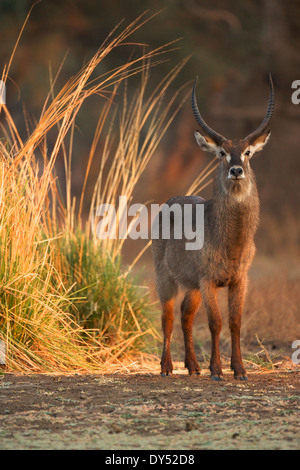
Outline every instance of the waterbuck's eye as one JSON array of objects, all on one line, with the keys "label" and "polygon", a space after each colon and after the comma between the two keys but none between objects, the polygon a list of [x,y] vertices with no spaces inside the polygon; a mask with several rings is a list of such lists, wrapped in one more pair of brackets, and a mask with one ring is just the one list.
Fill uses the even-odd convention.
[{"label": "waterbuck's eye", "polygon": [[220,156],[224,157],[226,154],[222,149],[220,152]]},{"label": "waterbuck's eye", "polygon": [[245,152],[245,155],[248,156],[250,155],[250,150],[249,150]]}]

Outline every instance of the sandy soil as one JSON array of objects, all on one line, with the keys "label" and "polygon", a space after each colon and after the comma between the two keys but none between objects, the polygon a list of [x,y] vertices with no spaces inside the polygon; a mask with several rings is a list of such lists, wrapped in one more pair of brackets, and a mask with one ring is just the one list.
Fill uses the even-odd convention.
[{"label": "sandy soil", "polygon": [[0,449],[162,449],[166,450],[227,449],[300,449],[300,380],[299,370],[279,371],[268,373],[251,372],[247,383],[235,381],[231,373],[225,374],[225,381],[217,383],[210,380],[207,371],[200,377],[190,377],[180,368],[172,377],[161,378],[158,373],[101,375],[27,375],[5,374],[0,376]]}]

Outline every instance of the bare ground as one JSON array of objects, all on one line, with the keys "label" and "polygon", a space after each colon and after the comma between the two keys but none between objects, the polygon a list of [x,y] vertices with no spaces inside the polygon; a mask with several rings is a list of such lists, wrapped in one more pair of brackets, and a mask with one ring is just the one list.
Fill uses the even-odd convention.
[{"label": "bare ground", "polygon": [[249,371],[249,382],[235,381],[231,372],[225,370],[225,381],[216,383],[210,380],[207,369],[200,377],[190,377],[178,365],[173,377],[160,378],[157,370],[151,373],[92,375],[20,375],[8,373],[0,376],[0,449],[110,449],[125,450],[161,449],[166,450],[227,449],[299,449],[300,445],[300,380],[299,370],[259,372]]}]

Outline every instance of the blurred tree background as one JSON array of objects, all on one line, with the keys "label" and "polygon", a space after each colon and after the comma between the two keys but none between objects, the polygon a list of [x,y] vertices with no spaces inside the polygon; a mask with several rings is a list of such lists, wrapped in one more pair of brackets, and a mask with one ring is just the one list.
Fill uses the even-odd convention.
[{"label": "blurred tree background", "polygon": [[[300,178],[299,143],[300,106],[291,104],[292,81],[300,78],[300,58],[298,53],[300,44],[300,1],[266,0],[226,0],[145,0],[141,3],[134,0],[84,0],[45,0],[35,4],[16,52],[7,85],[7,104],[25,137],[24,103],[28,114],[28,123],[38,117],[50,87],[49,70],[55,75],[63,60],[65,61],[57,83],[58,90],[92,56],[113,28],[124,18],[128,23],[149,8],[150,14],[161,12],[136,33],[134,42],[147,44],[152,49],[165,43],[181,38],[163,63],[151,70],[151,84],[159,83],[162,76],[184,57],[191,55],[190,60],[173,83],[172,93],[184,83],[192,82],[199,75],[197,93],[199,106],[207,122],[218,131],[230,138],[243,137],[258,126],[264,116],[268,100],[268,72],[272,72],[275,88],[276,103],[270,142],[262,154],[254,158],[252,165],[256,174],[261,200],[261,223],[257,239],[260,254],[294,257],[299,254],[299,196]],[[137,201],[162,202],[174,194],[183,194],[191,182],[211,157],[200,152],[194,140],[193,132],[195,125],[188,99],[171,126],[144,176],[135,196]],[[73,193],[80,196],[87,159],[101,104],[101,97],[92,97],[77,123],[73,161]],[[30,0],[2,0],[0,7],[0,67],[7,63],[26,16],[34,2]],[[139,45],[127,45],[108,57],[107,67],[111,68],[130,56]],[[63,174],[63,159],[56,172]],[[210,187],[204,191],[204,197],[210,197]],[[134,86],[134,80],[129,80],[129,89]]]}]

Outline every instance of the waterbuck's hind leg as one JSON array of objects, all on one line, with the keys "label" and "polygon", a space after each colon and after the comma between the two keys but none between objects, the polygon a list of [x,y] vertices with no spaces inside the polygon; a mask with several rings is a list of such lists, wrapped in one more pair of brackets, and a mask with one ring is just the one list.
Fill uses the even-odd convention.
[{"label": "waterbuck's hind leg", "polygon": [[181,305],[181,321],[184,338],[185,348],[185,366],[188,370],[190,375],[196,374],[199,375],[200,373],[200,367],[195,355],[192,332],[194,318],[198,308],[201,301],[201,294],[199,290],[192,290],[188,291]]},{"label": "waterbuck's hind leg", "polygon": [[162,326],[164,338],[162,359],[161,360],[161,374],[163,377],[167,375],[172,375],[173,370],[173,366],[171,357],[170,346],[171,339],[173,327],[174,317],[174,299],[170,299],[172,300],[165,301],[162,306],[163,307],[162,318]]},{"label": "waterbuck's hind leg", "polygon": [[231,334],[232,348],[231,363],[231,367],[234,371],[234,378],[239,380],[248,381],[245,369],[242,361],[242,357],[240,347],[240,339],[241,319],[245,296],[246,291],[247,279],[243,278],[233,285],[229,286],[228,294],[229,312],[229,325]]},{"label": "waterbuck's hind leg", "polygon": [[219,309],[217,301],[216,291],[216,287],[213,282],[203,281],[201,283],[201,292],[204,304],[206,308],[211,336],[211,358],[210,363],[211,379],[217,381],[224,380],[223,375],[220,357],[219,346],[219,339],[222,326],[222,320]]},{"label": "waterbuck's hind leg", "polygon": [[[170,347],[174,318],[174,300],[178,291],[178,286],[174,279],[169,275],[167,267],[161,261],[164,253],[159,244],[158,246],[152,241],[156,271],[156,284],[162,307],[162,315],[163,345],[163,351],[161,361],[161,376],[172,375],[173,367],[171,357]],[[155,242],[160,242],[161,240]]]}]

